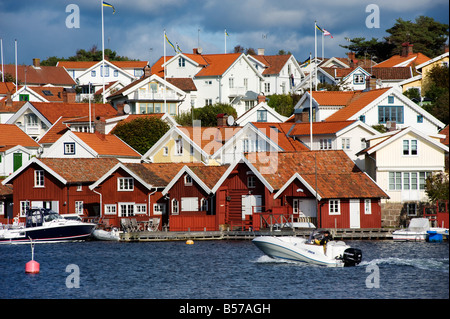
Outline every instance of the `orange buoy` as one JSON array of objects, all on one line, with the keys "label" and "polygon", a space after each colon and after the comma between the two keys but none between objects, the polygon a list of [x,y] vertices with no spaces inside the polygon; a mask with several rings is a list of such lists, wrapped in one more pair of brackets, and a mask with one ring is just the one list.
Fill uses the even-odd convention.
[{"label": "orange buoy", "polygon": [[34,274],[39,273],[40,269],[40,264],[37,262],[33,260],[32,260],[27,263],[26,264],[25,268],[25,272],[28,273]]}]

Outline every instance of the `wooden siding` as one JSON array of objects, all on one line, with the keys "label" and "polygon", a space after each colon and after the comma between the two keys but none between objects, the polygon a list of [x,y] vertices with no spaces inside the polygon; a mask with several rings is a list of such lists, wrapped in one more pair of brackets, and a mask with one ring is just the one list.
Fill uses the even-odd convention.
[{"label": "wooden siding", "polygon": [[191,214],[173,215],[170,216],[170,231],[213,231],[217,230],[216,221],[216,215],[207,215],[203,212],[191,212]]},{"label": "wooden siding", "polygon": [[[329,214],[329,203],[328,199],[319,202],[319,227],[324,228],[350,228],[350,199],[340,199],[340,214],[336,215]],[[379,199],[371,199],[371,214],[365,214],[365,208],[364,199],[359,199],[360,216],[360,228],[381,228],[381,208]]]}]

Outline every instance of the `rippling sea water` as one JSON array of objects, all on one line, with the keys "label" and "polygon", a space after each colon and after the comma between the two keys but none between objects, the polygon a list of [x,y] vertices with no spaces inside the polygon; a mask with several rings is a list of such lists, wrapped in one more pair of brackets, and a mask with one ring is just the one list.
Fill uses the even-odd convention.
[{"label": "rippling sea water", "polygon": [[[36,244],[35,249],[35,260],[40,263],[40,273],[32,275],[24,273],[25,265],[31,258],[30,245],[0,245],[0,299],[245,299],[449,299],[449,243],[398,243],[390,241],[347,241],[352,246],[363,250],[363,262],[356,267],[342,268],[328,268],[290,261],[277,261],[266,256],[249,241],[197,241],[192,245],[187,245],[183,242],[124,243],[90,241],[75,243]],[[69,288],[75,285],[73,265],[79,270],[79,287]]]}]

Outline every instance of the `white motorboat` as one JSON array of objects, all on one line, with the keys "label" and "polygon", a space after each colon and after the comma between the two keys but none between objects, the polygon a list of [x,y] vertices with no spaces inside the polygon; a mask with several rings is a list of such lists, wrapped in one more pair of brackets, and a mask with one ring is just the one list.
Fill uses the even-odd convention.
[{"label": "white motorboat", "polygon": [[3,226],[0,230],[0,243],[30,243],[31,240],[34,243],[69,241],[79,241],[84,240],[90,237],[92,232],[97,224],[83,222],[79,220],[67,219],[55,212],[51,210],[43,208],[33,208],[27,210],[25,223],[19,223],[17,219],[13,224]]},{"label": "white motorboat", "polygon": [[426,241],[430,233],[431,232],[443,235],[448,235],[448,228],[434,227],[430,227],[430,221],[426,218],[412,218],[408,227],[409,228],[401,229],[397,230],[392,233],[393,239],[395,241]]},{"label": "white motorboat", "polygon": [[292,260],[297,261],[332,267],[354,266],[360,263],[362,258],[362,253],[360,249],[352,248],[341,241],[329,241],[324,245],[317,244],[324,236],[324,231],[314,231],[311,235],[309,239],[292,236],[266,236],[256,237],[252,242],[267,255],[272,258]]},{"label": "white motorboat", "polygon": [[92,236],[96,239],[98,240],[109,241],[119,241],[120,239],[120,231],[116,228],[115,227],[109,231],[102,229],[96,229],[92,232]]}]

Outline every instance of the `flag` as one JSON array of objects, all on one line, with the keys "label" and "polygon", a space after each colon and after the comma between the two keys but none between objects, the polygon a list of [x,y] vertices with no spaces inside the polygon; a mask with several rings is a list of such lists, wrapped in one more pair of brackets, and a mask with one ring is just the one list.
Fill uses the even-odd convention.
[{"label": "flag", "polygon": [[174,50],[176,54],[177,52],[177,51],[175,47],[172,43],[168,38],[166,34],[165,33],[165,37],[167,41],[172,47]]},{"label": "flag", "polygon": [[322,29],[316,24],[315,26],[319,31],[324,32],[323,29]]},{"label": "flag", "polygon": [[114,6],[108,3],[103,1],[103,6],[110,7],[113,9],[113,15],[115,13],[115,9]]},{"label": "flag", "polygon": [[228,38],[229,35],[227,31],[225,29],[225,36],[227,36]]},{"label": "flag", "polygon": [[326,31],[328,30],[323,29],[323,32],[324,36],[330,36],[332,39],[333,37],[330,32]]},{"label": "flag", "polygon": [[182,51],[178,44],[177,43],[177,48],[178,52],[182,53]]},{"label": "flag", "polygon": [[302,63],[302,65],[306,66],[305,67],[309,64],[310,64],[311,61],[309,57],[307,60]]}]

